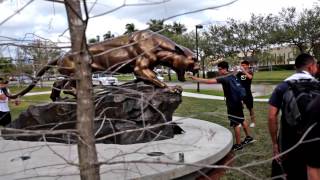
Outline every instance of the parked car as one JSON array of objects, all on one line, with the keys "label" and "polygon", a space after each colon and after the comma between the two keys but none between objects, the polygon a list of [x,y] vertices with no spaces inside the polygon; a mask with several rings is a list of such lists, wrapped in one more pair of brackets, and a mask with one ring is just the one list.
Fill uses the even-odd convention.
[{"label": "parked car", "polygon": [[32,83],[32,80],[29,76],[25,75],[20,75],[18,76],[12,76],[8,79],[11,81],[18,81],[19,83],[28,84]]},{"label": "parked car", "polygon": [[[162,82],[164,82],[164,77],[160,74],[156,72],[155,72],[157,79],[158,79]],[[135,81],[137,79],[135,75],[134,77]]]},{"label": "parked car", "polygon": [[118,85],[119,83],[118,79],[115,77],[111,75],[107,74],[100,73],[96,73],[92,75],[92,81],[93,85]]},{"label": "parked car", "polygon": [[156,74],[157,79],[158,79],[162,82],[164,82],[164,78],[161,74],[157,73]]}]

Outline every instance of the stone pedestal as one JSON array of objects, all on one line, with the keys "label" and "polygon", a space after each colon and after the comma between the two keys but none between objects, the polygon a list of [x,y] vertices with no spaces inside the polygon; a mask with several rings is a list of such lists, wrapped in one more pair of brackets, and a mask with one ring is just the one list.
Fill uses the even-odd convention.
[{"label": "stone pedestal", "polygon": [[[233,140],[232,133],[227,129],[217,124],[197,119],[178,117],[174,117],[174,121],[178,123],[186,132],[180,135],[176,135],[172,138],[159,141],[154,141],[146,143],[141,143],[124,145],[114,144],[98,144],[96,145],[99,162],[106,162],[105,165],[100,166],[100,179],[123,179],[160,180],[175,179],[181,177],[181,179],[187,179],[190,173],[197,172],[203,167],[199,166],[190,166],[190,164],[201,165],[208,165],[215,164],[229,153],[233,144]],[[80,180],[79,172],[79,168],[69,163],[77,164],[78,160],[77,145],[73,144],[69,145],[63,145],[56,143],[32,142],[20,141],[2,140],[0,143],[0,148],[2,152],[0,159],[1,164],[0,169],[1,179],[34,179],[41,177],[48,180],[54,180],[58,178],[65,180]],[[183,159],[180,158],[183,153]]]}]

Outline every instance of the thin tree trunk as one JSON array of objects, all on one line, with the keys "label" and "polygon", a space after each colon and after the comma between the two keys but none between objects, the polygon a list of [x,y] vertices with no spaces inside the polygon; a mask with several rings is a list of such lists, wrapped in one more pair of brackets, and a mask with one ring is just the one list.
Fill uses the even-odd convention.
[{"label": "thin tree trunk", "polygon": [[93,94],[92,87],[90,61],[88,53],[86,46],[86,40],[85,35],[86,23],[82,19],[81,6],[79,0],[66,0],[65,3],[68,18],[72,47],[72,51],[75,55],[76,68],[77,94],[77,128],[79,135],[78,148],[78,152],[80,168],[80,175],[82,180],[100,180],[99,169],[94,136],[93,129],[94,110],[92,94]]}]

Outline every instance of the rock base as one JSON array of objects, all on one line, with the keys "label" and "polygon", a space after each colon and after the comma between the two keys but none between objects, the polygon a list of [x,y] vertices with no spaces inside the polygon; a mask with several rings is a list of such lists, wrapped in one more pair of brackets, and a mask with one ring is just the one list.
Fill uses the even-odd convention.
[{"label": "rock base", "polygon": [[[94,130],[96,137],[98,143],[132,144],[172,138],[176,132],[178,133],[182,131],[176,124],[171,123],[173,114],[176,109],[182,101],[181,93],[173,93],[166,89],[158,88],[152,85],[146,84],[142,82],[137,83],[130,83],[119,86],[107,86],[95,88],[95,111]],[[53,130],[76,129],[76,99],[66,99],[57,102],[39,105],[31,106],[25,111],[21,113],[19,117],[7,127],[28,130]],[[78,140],[77,136],[70,134],[49,135],[47,134],[33,134],[31,137],[30,134],[18,134],[10,130],[3,130],[2,134],[5,139],[10,139],[32,141],[44,141],[66,143],[74,143]]]}]

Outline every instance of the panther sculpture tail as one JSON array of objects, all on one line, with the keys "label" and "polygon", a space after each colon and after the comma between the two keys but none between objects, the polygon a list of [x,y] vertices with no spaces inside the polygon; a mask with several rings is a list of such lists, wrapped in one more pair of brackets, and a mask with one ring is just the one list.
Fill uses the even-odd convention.
[{"label": "panther sculpture tail", "polygon": [[49,62],[37,72],[36,77],[35,77],[30,85],[18,93],[13,95],[8,92],[6,88],[4,88],[2,89],[4,94],[8,97],[12,99],[15,99],[19,97],[24,95],[34,88],[37,83],[41,77],[45,72],[49,70],[52,66],[57,65],[57,63],[60,58],[60,57]]}]

